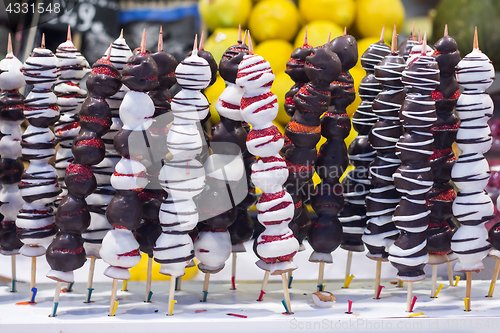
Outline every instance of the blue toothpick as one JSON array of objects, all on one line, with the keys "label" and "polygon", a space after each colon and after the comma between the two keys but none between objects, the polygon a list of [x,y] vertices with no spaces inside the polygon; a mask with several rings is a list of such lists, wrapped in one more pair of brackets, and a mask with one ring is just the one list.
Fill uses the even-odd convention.
[{"label": "blue toothpick", "polygon": [[53,309],[53,311],[51,317],[55,317],[56,315],[57,310],[58,306],[58,303],[60,302],[54,302]]},{"label": "blue toothpick", "polygon": [[87,297],[87,301],[84,303],[90,303],[91,296],[92,292],[94,289],[95,288],[87,288],[88,290]]},{"label": "blue toothpick", "polygon": [[153,294],[153,293],[151,290],[148,295],[147,301],[145,302],[149,302],[147,303],[151,302],[151,298]]},{"label": "blue toothpick", "polygon": [[16,279],[12,279],[11,293],[12,292],[16,292],[16,284],[17,280]]},{"label": "blue toothpick", "polygon": [[285,299],[284,299],[281,301],[287,313],[290,314],[290,312],[287,306]]},{"label": "blue toothpick", "polygon": [[324,285],[322,284],[318,285],[317,286],[317,287],[319,291],[323,291]]},{"label": "blue toothpick", "polygon": [[292,285],[293,277],[294,276],[290,276],[289,278],[288,285],[288,289],[290,289]]},{"label": "blue toothpick", "polygon": [[34,286],[31,290],[31,298],[30,303],[35,303],[35,299],[37,292],[37,288],[35,287]]},{"label": "blue toothpick", "polygon": [[72,292],[73,290],[72,289],[74,282],[70,283],[69,282],[66,292]]},{"label": "blue toothpick", "polygon": [[203,291],[203,297],[202,302],[206,302],[208,293],[208,291]]}]

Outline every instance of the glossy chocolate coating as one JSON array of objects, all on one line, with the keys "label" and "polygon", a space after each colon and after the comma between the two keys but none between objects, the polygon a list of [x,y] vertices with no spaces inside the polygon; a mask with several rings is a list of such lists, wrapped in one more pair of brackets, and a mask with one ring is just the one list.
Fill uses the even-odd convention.
[{"label": "glossy chocolate coating", "polygon": [[2,158],[0,161],[0,184],[11,184],[20,183],[21,179],[24,169],[24,166],[19,159],[14,159]]},{"label": "glossy chocolate coating", "polygon": [[75,270],[83,266],[86,261],[86,255],[83,246],[83,240],[79,234],[71,233],[59,233],[51,244],[47,249],[46,255],[47,257],[47,261],[53,270],[67,272]]},{"label": "glossy chocolate coating", "polygon": [[23,242],[20,241],[17,235],[17,229],[14,221],[2,221],[0,229],[0,243],[2,251],[6,251],[8,252],[17,250],[23,246]]},{"label": "glossy chocolate coating", "polygon": [[127,191],[119,190],[112,199],[106,210],[106,217],[111,225],[124,228],[131,230],[135,230],[139,226],[143,211],[142,205],[136,191]]},{"label": "glossy chocolate coating", "polygon": [[19,121],[24,119],[23,108],[24,100],[24,96],[17,91],[2,91],[0,94],[0,119],[10,121]]},{"label": "glossy chocolate coating", "polygon": [[222,78],[226,81],[233,83],[235,83],[237,75],[238,70],[238,66],[243,59],[244,56],[249,54],[248,46],[239,42],[237,44],[232,46],[227,49],[222,56],[221,60],[219,64],[219,72]]},{"label": "glossy chocolate coating", "polygon": [[122,83],[128,87],[131,90],[146,92],[156,89],[159,84],[158,77],[158,68],[151,55],[138,53],[129,58],[125,66],[122,71]]}]

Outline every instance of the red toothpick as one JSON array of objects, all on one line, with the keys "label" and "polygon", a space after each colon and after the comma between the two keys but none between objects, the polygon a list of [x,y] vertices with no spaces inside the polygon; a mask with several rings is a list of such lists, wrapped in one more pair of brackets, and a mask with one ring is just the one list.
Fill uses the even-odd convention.
[{"label": "red toothpick", "polygon": [[227,313],[227,315],[241,318],[247,318],[247,317],[246,315],[242,315],[233,313]]},{"label": "red toothpick", "polygon": [[235,283],[235,278],[233,275],[231,278],[232,290],[236,290]]},{"label": "red toothpick", "polygon": [[41,47],[39,48],[44,49],[45,47],[45,34],[44,33],[42,34]]},{"label": "red toothpick", "polygon": [[197,33],[195,36],[193,48],[192,54],[193,56],[197,56],[198,50],[197,51],[197,46],[198,42],[196,41],[198,40]]},{"label": "red toothpick", "polygon": [[385,25],[383,25],[380,38],[380,41],[383,41],[384,40],[385,32]]},{"label": "red toothpick", "polygon": [[238,29],[238,44],[242,44],[243,43],[242,36],[241,24],[239,24]]},{"label": "red toothpick", "polygon": [[392,39],[391,46],[391,52],[393,55],[397,54],[397,35],[396,28],[396,24],[395,22],[394,27]]},{"label": "red toothpick", "polygon": [[385,289],[385,286],[380,285],[377,293],[377,298],[375,299],[379,299],[380,297],[381,292],[384,287]]},{"label": "red toothpick", "polygon": [[305,27],[305,31],[303,45],[304,46],[309,45],[307,44],[308,42],[308,30],[307,26]]},{"label": "red toothpick", "polygon": [[201,51],[204,49],[204,31],[201,32],[199,47],[198,50]]},{"label": "red toothpick", "polygon": [[263,296],[266,294],[262,289],[259,297],[257,301],[262,301],[263,300]]},{"label": "red toothpick", "polygon": [[13,53],[12,42],[11,38],[11,34],[9,32],[8,37],[7,53],[7,55],[8,55],[12,53]]},{"label": "red toothpick", "polygon": [[67,41],[72,41],[71,30],[70,24],[69,26],[68,24],[67,37]]},{"label": "red toothpick", "polygon": [[141,55],[145,55],[146,53],[146,31],[144,28],[143,33],[141,44]]},{"label": "red toothpick", "polygon": [[413,309],[415,305],[417,298],[417,296],[414,296],[412,302],[410,310],[410,312],[413,312]]},{"label": "red toothpick", "polygon": [[162,26],[160,26],[159,36],[158,41],[158,52],[163,51],[163,37]]},{"label": "red toothpick", "polygon": [[426,55],[427,51],[427,41],[426,30],[424,33],[422,44],[421,53],[422,55]]},{"label": "red toothpick", "polygon": [[252,55],[254,54],[253,45],[251,37],[250,31],[248,31],[248,37],[249,54]]},{"label": "red toothpick", "polygon": [[477,25],[475,28],[474,36],[473,45],[473,49],[479,49],[478,42]]},{"label": "red toothpick", "polygon": [[412,28],[411,36],[414,41],[417,39],[415,33],[415,21],[413,21]]},{"label": "red toothpick", "polygon": [[445,24],[444,33],[444,37],[448,36],[448,28],[447,24]]},{"label": "red toothpick", "polygon": [[349,300],[347,300],[348,302],[348,311],[345,313],[349,314],[352,314],[352,305],[353,301]]}]

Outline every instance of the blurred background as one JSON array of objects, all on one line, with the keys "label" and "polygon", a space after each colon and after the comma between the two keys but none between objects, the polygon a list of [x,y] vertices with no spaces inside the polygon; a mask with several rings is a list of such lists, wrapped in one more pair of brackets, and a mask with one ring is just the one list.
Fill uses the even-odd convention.
[{"label": "blurred background", "polygon": [[[495,67],[500,69],[500,0],[269,0],[163,0],[151,1],[109,0],[36,0],[16,1],[0,0],[0,60],[6,55],[8,33],[13,33],[14,53],[21,61],[25,60],[33,48],[40,45],[42,32],[46,34],[46,47],[53,50],[66,38],[67,25],[71,25],[74,42],[91,64],[97,60],[123,29],[125,38],[132,50],[140,45],[143,28],[148,32],[147,47],[155,52],[159,27],[163,26],[164,49],[181,61],[191,49],[195,34],[204,33],[206,37],[205,49],[211,52],[218,63],[226,48],[236,43],[238,34],[238,25],[250,30],[255,52],[269,61],[276,76],[272,90],[278,97],[280,110],[275,123],[282,132],[289,119],[283,108],[285,94],[294,83],[284,72],[287,60],[294,49],[302,44],[307,25],[309,45],[316,46],[324,44],[330,32],[333,38],[342,34],[345,27],[348,34],[356,36],[360,57],[369,45],[380,40],[381,28],[385,25],[385,39],[388,43],[395,23],[397,28],[399,43],[409,36],[413,23],[422,33],[426,32],[431,45],[443,35],[444,25],[448,24],[449,34],[457,41],[462,57],[471,51],[474,27],[478,27],[479,47],[492,60]],[[495,201],[500,191],[500,119],[492,118],[494,145],[488,156],[492,170],[492,177],[487,190]],[[211,125],[220,121],[214,104],[225,86],[220,76],[214,85],[204,91],[211,103]],[[350,72],[354,79],[357,93],[359,82],[365,74],[359,62]],[[488,90],[496,105],[500,97],[500,79]],[[355,102],[347,109],[351,117],[361,100],[357,97]],[[30,7],[39,8],[39,4],[52,10],[34,14]],[[15,4],[28,4],[29,11],[15,10]],[[347,146],[357,134],[353,129],[346,141]],[[331,274],[343,279],[343,272],[339,271]],[[342,258],[339,262],[345,261],[345,252],[337,251]],[[491,272],[483,272],[486,279],[491,278]],[[260,270],[256,270],[254,276],[261,276]],[[362,279],[362,271],[355,274]],[[394,276],[393,272],[387,272],[388,276]],[[393,266],[385,265],[389,271]],[[58,4],[59,12],[54,10]],[[305,256],[303,265],[307,265]]]}]

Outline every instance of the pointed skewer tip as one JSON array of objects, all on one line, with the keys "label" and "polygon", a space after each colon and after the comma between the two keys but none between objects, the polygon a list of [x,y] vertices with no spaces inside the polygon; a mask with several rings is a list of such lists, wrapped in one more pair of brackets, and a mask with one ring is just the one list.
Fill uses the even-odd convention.
[{"label": "pointed skewer tip", "polygon": [[9,54],[13,53],[12,42],[11,38],[11,34],[9,32],[8,37],[7,53],[8,54]]},{"label": "pointed skewer tip", "polygon": [[197,55],[197,50],[198,52],[197,48],[198,40],[198,36],[196,33],[195,36],[193,48],[192,55]]},{"label": "pointed skewer tip", "polygon": [[347,34],[347,29],[348,28],[344,27],[344,34],[342,35],[346,36]]},{"label": "pointed skewer tip", "polygon": [[42,35],[41,46],[40,48],[44,49],[45,47],[45,34],[43,33]]},{"label": "pointed skewer tip", "polygon": [[123,38],[123,33],[124,29],[121,29],[120,35],[119,38]]},{"label": "pointed skewer tip", "polygon": [[141,54],[144,55],[146,54],[146,31],[144,28],[143,33],[143,34],[141,42]]},{"label": "pointed skewer tip", "polygon": [[475,28],[474,36],[473,45],[473,49],[479,49],[478,43],[478,39],[477,26]]},{"label": "pointed skewer tip", "polygon": [[242,41],[242,43],[243,45],[247,45],[247,36],[248,30],[245,30],[244,35]]},{"label": "pointed skewer tip", "polygon": [[306,46],[308,43],[308,28],[306,24],[304,36],[303,46]]},{"label": "pointed skewer tip", "polygon": [[68,23],[67,37],[67,41],[72,41],[71,30],[71,28],[69,24]]},{"label": "pointed skewer tip", "polygon": [[241,24],[239,24],[238,29],[238,41],[236,41],[240,44],[242,44],[243,40],[242,39],[242,35]]},{"label": "pointed skewer tip", "polygon": [[397,36],[396,27],[395,25],[393,32],[391,44],[391,53],[394,54],[397,52]]},{"label": "pointed skewer tip", "polygon": [[444,33],[444,37],[448,36],[448,26],[449,25],[445,24]]},{"label": "pointed skewer tip", "polygon": [[421,53],[422,55],[426,55],[427,51],[427,37],[426,32],[425,30],[422,42]]},{"label": "pointed skewer tip", "polygon": [[331,32],[329,32],[328,39],[327,40],[327,44],[329,44],[331,40]]},{"label": "pointed skewer tip", "polygon": [[254,54],[253,45],[250,33],[250,31],[248,31],[248,42],[249,50],[249,54],[252,55]]},{"label": "pointed skewer tip", "polygon": [[383,25],[381,32],[380,41],[383,41],[384,40],[385,32],[385,25]]},{"label": "pointed skewer tip", "polygon": [[204,49],[204,31],[202,31],[201,34],[200,39],[199,46],[198,50],[201,51]]},{"label": "pointed skewer tip", "polygon": [[109,52],[108,50],[107,59],[109,61],[111,56],[112,46],[114,44],[110,43]]},{"label": "pointed skewer tip", "polygon": [[422,38],[421,31],[422,30],[418,29],[418,43],[421,44],[422,42]]},{"label": "pointed skewer tip", "polygon": [[417,39],[415,33],[415,22],[414,20],[412,26],[411,39],[415,41]]}]

